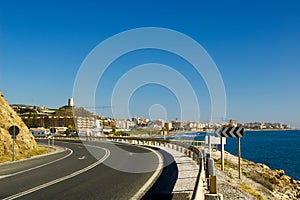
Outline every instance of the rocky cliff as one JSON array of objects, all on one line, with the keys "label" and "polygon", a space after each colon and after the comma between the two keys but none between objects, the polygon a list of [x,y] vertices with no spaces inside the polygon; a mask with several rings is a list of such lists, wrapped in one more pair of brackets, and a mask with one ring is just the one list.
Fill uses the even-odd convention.
[{"label": "rocky cliff", "polygon": [[30,132],[27,127],[21,119],[9,105],[5,99],[4,98],[1,92],[0,93],[0,158],[11,156],[12,152],[12,140],[11,136],[8,131],[8,128],[13,125],[15,125],[19,127],[20,128],[20,132],[17,136],[15,142],[15,156],[16,158],[25,156],[37,148],[37,144],[34,138]]}]

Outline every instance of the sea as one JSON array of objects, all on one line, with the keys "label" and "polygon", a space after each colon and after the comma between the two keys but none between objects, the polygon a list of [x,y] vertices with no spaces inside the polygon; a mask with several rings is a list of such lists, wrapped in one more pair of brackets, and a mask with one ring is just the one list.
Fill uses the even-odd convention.
[{"label": "sea", "polygon": [[[268,166],[272,169],[283,169],[285,172],[285,174],[293,178],[293,179],[300,180],[300,130],[268,130],[266,131],[245,131],[244,136],[241,140],[241,157],[248,160],[252,161],[256,163],[260,163],[264,164]],[[167,137],[167,139],[183,139],[200,140],[204,140],[205,136],[208,133],[202,132],[197,132],[195,133],[185,133],[174,136]],[[226,144],[224,149],[234,155],[237,155],[237,138],[227,138]]]}]

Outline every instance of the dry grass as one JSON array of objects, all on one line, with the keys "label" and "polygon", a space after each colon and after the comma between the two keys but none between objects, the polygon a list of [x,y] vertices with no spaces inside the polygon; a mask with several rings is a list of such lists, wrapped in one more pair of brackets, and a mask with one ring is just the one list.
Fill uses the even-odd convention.
[{"label": "dry grass", "polygon": [[271,191],[274,191],[274,187],[272,183],[266,178],[265,177],[264,175],[256,172],[250,172],[250,178],[254,181],[262,185]]},{"label": "dry grass", "polygon": [[246,184],[245,183],[241,183],[240,185],[241,189],[248,193],[249,194],[255,197],[260,200],[264,200],[264,198],[255,190]]},{"label": "dry grass", "polygon": [[[28,152],[24,154],[17,154],[16,152],[15,156],[15,160],[20,160],[25,158],[29,158],[33,156],[44,154],[48,152],[48,148],[44,147],[41,147],[39,146],[33,150]],[[10,154],[11,155],[6,155],[0,156],[0,163],[3,162],[11,161],[12,159],[12,155]]]},{"label": "dry grass", "polygon": [[[233,169],[237,169],[236,166],[235,166],[228,162],[227,163],[225,159],[224,164],[224,169],[227,170],[231,168]],[[220,170],[221,168],[221,159],[217,159],[216,161],[215,159],[215,167],[219,168]]]}]

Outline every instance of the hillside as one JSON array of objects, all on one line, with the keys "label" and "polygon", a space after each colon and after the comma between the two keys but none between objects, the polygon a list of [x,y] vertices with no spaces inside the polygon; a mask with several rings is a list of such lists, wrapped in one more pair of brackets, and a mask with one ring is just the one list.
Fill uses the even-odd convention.
[{"label": "hillside", "polygon": [[11,136],[8,132],[8,128],[13,125],[15,125],[19,127],[20,128],[20,132],[17,137],[15,141],[15,158],[27,156],[28,155],[38,148],[36,142],[34,138],[30,132],[27,127],[21,119],[9,105],[5,99],[4,98],[1,92],[0,93],[0,156],[1,160],[6,160],[2,158],[11,156],[12,152],[12,140]]}]

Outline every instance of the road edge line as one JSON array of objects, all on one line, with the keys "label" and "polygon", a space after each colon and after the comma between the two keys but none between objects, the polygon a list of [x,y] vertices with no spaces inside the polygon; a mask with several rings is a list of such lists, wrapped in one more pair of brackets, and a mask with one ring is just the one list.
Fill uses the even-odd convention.
[{"label": "road edge line", "polygon": [[[11,174],[1,175],[0,178],[1,179],[17,175],[23,173],[37,169],[48,165],[62,160],[68,157],[72,154],[73,154],[73,150],[69,149],[70,148],[65,148],[65,151],[69,150],[70,152],[70,153],[62,157],[57,159],[43,164],[27,169],[14,173]],[[64,151],[60,152],[61,153]]]},{"label": "road edge line", "polygon": [[139,147],[144,148],[151,151],[157,155],[159,162],[158,161],[158,166],[155,171],[153,175],[148,180],[139,190],[134,196],[129,199],[141,199],[146,193],[154,184],[160,176],[163,170],[163,159],[162,155],[155,150],[149,147],[143,146],[138,145]]}]

